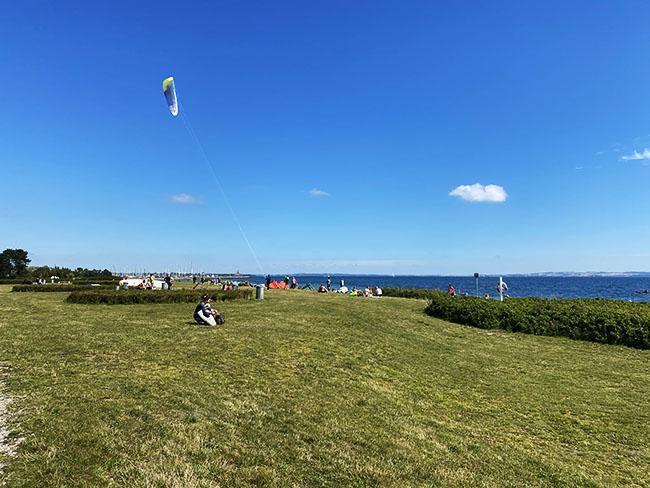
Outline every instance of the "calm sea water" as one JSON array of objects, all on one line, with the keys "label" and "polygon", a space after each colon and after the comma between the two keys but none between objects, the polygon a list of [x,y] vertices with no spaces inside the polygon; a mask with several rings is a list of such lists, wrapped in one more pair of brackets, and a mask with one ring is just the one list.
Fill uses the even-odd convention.
[{"label": "calm sea water", "polygon": [[[577,298],[603,298],[650,302],[650,294],[637,293],[641,290],[650,290],[650,277],[606,277],[602,276],[584,277],[543,277],[503,276],[509,288],[508,293],[512,297]],[[332,287],[338,287],[340,279],[344,279],[346,286],[361,288],[371,286],[413,288],[446,290],[449,283],[453,284],[457,293],[477,294],[474,276],[425,276],[355,275],[332,275]],[[479,296],[487,292],[494,297],[498,295],[495,288],[499,277],[482,275],[479,279]],[[309,283],[317,288],[321,283],[326,284],[327,276],[305,275],[295,275],[300,286]],[[250,281],[263,282],[265,277],[256,277]],[[284,276],[274,276],[275,279],[281,280]]]}]

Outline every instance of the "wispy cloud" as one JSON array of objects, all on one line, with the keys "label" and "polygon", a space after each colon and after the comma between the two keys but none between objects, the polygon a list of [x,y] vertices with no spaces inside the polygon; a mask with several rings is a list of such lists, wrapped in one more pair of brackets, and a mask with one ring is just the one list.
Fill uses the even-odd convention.
[{"label": "wispy cloud", "polygon": [[199,199],[189,194],[181,193],[182,194],[177,194],[170,197],[170,202],[176,204],[186,205],[193,204],[200,204],[201,202]]},{"label": "wispy cloud", "polygon": [[308,193],[311,197],[329,197],[330,195],[328,192],[315,188],[312,189],[308,191]]},{"label": "wispy cloud", "polygon": [[585,168],[582,166],[576,166],[575,169],[577,171],[583,170]]},{"label": "wispy cloud", "polygon": [[504,202],[507,198],[507,194],[502,186],[492,184],[484,185],[478,183],[470,185],[461,185],[452,190],[449,195],[461,198],[461,199],[472,202]]},{"label": "wispy cloud", "polygon": [[629,161],[634,160],[650,160],[650,149],[645,148],[642,152],[635,150],[634,150],[633,154],[628,156],[623,156],[622,155],[621,160]]}]

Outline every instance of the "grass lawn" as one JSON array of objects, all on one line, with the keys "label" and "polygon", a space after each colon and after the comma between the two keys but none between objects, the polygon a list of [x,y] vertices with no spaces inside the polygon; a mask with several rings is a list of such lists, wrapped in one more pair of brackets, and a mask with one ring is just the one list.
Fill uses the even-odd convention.
[{"label": "grass lawn", "polygon": [[240,486],[648,486],[650,478],[650,351],[546,337],[476,329],[443,322],[423,314],[424,301],[394,298],[366,299],[302,292],[267,292],[267,300],[216,304],[226,315],[226,326],[214,329],[191,324],[192,304],[92,306],[64,304],[65,293],[9,293],[10,286],[0,286],[0,362],[5,366],[4,389],[12,395],[12,428],[24,438],[14,458],[0,457],[7,465],[0,477],[11,486],[235,487]]}]

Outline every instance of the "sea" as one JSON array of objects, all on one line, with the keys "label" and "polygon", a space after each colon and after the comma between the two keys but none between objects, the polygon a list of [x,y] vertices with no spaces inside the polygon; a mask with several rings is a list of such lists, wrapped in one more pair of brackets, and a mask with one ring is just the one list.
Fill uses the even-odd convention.
[{"label": "sea", "polygon": [[[502,276],[508,287],[508,296],[513,297],[572,298],[602,298],[642,302],[650,302],[650,274],[643,275],[621,276]],[[338,288],[342,278],[348,288],[362,288],[374,286],[446,290],[449,284],[453,285],[457,293],[476,295],[478,282],[478,295],[483,297],[486,292],[492,297],[499,296],[496,288],[499,280],[499,276],[480,276],[476,281],[473,275],[467,276],[404,276],[382,275],[337,275],[331,274],[332,288]],[[295,274],[299,287],[309,284],[316,289],[321,283],[326,285],[327,275]],[[249,280],[256,283],[264,283],[264,276],[255,276]],[[284,276],[274,275],[273,279],[282,280]]]}]

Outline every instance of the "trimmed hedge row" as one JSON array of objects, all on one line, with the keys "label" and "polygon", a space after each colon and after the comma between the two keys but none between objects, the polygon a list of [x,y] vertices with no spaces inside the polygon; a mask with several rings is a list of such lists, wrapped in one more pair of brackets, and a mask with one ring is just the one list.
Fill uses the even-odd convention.
[{"label": "trimmed hedge row", "polygon": [[49,284],[43,285],[16,285],[12,287],[12,292],[70,292],[86,290],[109,290],[114,289],[115,285],[109,285],[91,286],[87,285]]},{"label": "trimmed hedge row", "polygon": [[76,291],[70,294],[66,301],[70,303],[93,304],[106,304],[110,305],[119,304],[171,303],[189,303],[198,302],[203,295],[208,295],[212,300],[219,301],[242,300],[251,299],[253,295],[252,289],[240,289],[231,291],[215,291],[207,293],[203,290],[181,290],[177,291],[163,290],[121,290],[117,291],[113,290],[109,291],[96,290],[84,291]]},{"label": "trimmed hedge row", "polygon": [[383,288],[382,290],[384,296],[397,297],[403,298],[426,299],[431,299],[439,295],[445,293],[439,290],[427,289],[396,288]]},{"label": "trimmed hedge row", "polygon": [[644,349],[650,348],[650,304],[626,302],[602,299],[565,299],[519,298],[509,299],[503,302],[471,297],[450,297],[441,291],[431,295],[431,299],[424,312],[432,316],[457,323],[485,329],[501,329],[538,335],[561,336],[600,343],[624,345]]},{"label": "trimmed hedge row", "polygon": [[92,284],[107,285],[111,285],[115,286],[115,285],[119,284],[120,279],[99,279],[95,280],[86,278],[74,278],[72,281],[73,284],[80,285],[88,285]]},{"label": "trimmed hedge row", "polygon": [[26,284],[30,284],[33,282],[31,279],[25,278],[2,278],[4,279],[0,279],[0,285],[7,285]]}]

